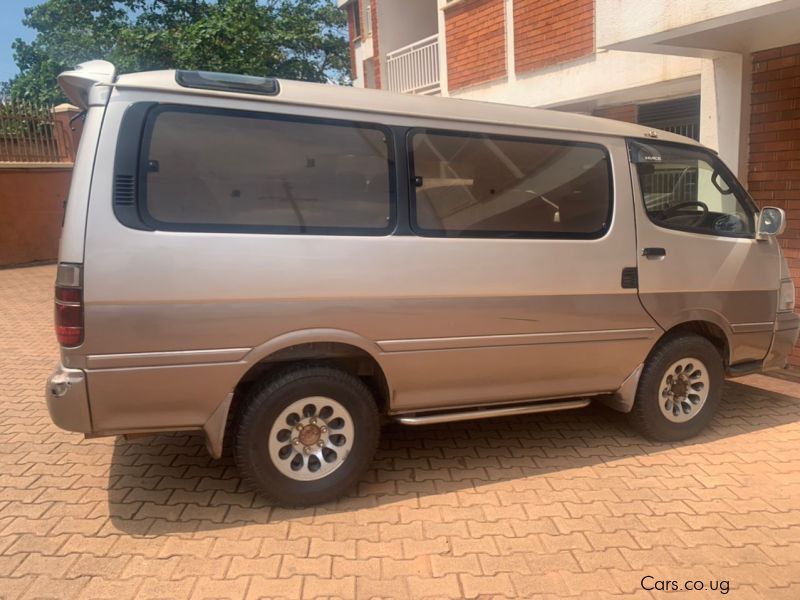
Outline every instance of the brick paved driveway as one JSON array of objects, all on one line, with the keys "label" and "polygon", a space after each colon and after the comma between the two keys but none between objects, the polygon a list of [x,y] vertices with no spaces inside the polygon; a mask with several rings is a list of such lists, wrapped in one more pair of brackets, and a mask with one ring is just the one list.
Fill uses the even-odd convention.
[{"label": "brick paved driveway", "polygon": [[[355,493],[336,504],[305,510],[274,509],[242,486],[230,459],[210,460],[197,435],[175,434],[128,442],[121,439],[82,440],[80,435],[60,431],[50,423],[42,396],[43,382],[58,357],[51,326],[53,266],[0,271],[0,562],[0,597],[174,598],[187,597],[383,597],[572,596],[586,598],[639,593],[642,576],[673,580],[730,580],[731,597],[800,598],[800,385],[760,376],[727,385],[724,404],[710,432],[689,444],[650,444],[633,435],[619,415],[604,409],[417,429],[387,428],[374,468]],[[685,594],[697,598],[722,595],[707,591]]]}]

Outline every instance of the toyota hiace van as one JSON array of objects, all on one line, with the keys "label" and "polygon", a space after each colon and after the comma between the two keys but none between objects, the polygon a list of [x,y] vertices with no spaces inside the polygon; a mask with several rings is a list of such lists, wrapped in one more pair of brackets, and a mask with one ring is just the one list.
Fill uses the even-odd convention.
[{"label": "toyota hiace van", "polygon": [[62,357],[45,390],[52,420],[61,428],[94,436],[189,430],[202,431],[215,458],[229,445],[246,480],[281,504],[296,505],[327,501],[346,491],[366,470],[378,442],[381,423],[390,420],[410,425],[571,409],[599,401],[625,413],[645,437],[672,442],[695,435],[708,424],[722,399],[724,377],[784,367],[798,335],[793,283],[777,240],[786,219],[778,208],[759,208],[716,154],[688,138],[627,123],[537,109],[197,71],[161,71],[117,76],[111,64],[95,60],[59,76],[66,95],[86,113],[65,216],[55,290],[55,326]]}]

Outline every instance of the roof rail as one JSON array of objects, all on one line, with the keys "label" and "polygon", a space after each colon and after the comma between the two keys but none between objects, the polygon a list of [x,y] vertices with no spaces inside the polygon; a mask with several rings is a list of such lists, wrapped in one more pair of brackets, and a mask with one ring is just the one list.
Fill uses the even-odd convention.
[{"label": "roof rail", "polygon": [[90,105],[89,94],[90,88],[96,84],[112,84],[116,79],[116,68],[112,63],[102,60],[94,60],[78,64],[74,70],[62,72],[58,77],[58,82],[67,97],[75,104],[84,109]]}]

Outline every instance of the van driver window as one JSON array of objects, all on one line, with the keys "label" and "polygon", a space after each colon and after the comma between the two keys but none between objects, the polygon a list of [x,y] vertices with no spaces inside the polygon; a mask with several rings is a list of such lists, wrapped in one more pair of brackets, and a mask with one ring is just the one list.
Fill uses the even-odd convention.
[{"label": "van driver window", "polygon": [[599,238],[609,228],[611,212],[611,182],[607,152],[599,145],[448,132],[417,131],[411,134],[412,163],[414,190],[412,208],[414,229],[422,235],[450,237]]},{"label": "van driver window", "polygon": [[659,226],[702,234],[741,237],[752,237],[754,230],[754,212],[730,174],[718,160],[698,151],[660,144],[645,144],[632,143],[632,150],[645,207],[650,220]]}]

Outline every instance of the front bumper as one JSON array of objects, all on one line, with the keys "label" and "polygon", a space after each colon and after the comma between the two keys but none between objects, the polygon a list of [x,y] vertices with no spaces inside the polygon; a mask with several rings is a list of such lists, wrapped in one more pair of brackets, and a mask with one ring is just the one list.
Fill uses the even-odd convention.
[{"label": "front bumper", "polygon": [[79,369],[69,369],[60,364],[47,380],[45,395],[50,416],[53,423],[64,430],[85,433],[91,433],[92,430],[85,373]]},{"label": "front bumper", "polygon": [[772,345],[768,354],[763,363],[763,369],[764,371],[784,368],[794,348],[800,333],[800,315],[793,312],[783,312],[777,314]]}]

